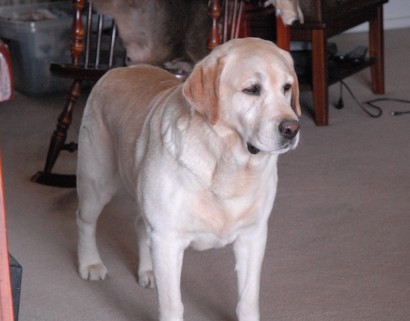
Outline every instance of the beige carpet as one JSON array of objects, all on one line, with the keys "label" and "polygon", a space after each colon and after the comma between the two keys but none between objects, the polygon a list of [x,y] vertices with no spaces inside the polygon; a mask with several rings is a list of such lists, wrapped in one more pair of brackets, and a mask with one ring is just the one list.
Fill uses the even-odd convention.
[{"label": "beige carpet", "polygon": [[[280,180],[276,204],[270,222],[270,231],[261,285],[261,321],[406,321],[410,318],[410,115],[390,116],[391,111],[405,109],[410,110],[410,106],[384,102],[385,113],[381,118],[373,119],[364,114],[345,92],[345,110],[330,109],[330,127],[316,128],[307,111],[301,120],[302,130],[300,148],[280,158]],[[130,203],[121,195],[106,208],[100,222],[98,238],[102,254],[110,274],[106,281],[93,283],[82,281],[76,274],[76,232],[74,214],[77,203],[75,191],[41,186],[30,182],[29,177],[42,168],[54,122],[64,100],[64,95],[34,98],[17,94],[14,100],[0,105],[0,135],[6,194],[10,251],[23,266],[23,276],[20,321],[131,321],[153,321],[158,317],[155,291],[140,288],[135,281],[136,264],[133,219]],[[203,252],[187,251],[184,263],[182,286],[186,320],[195,321],[215,320],[235,321],[236,291],[233,256],[229,248]],[[410,30],[386,31],[386,97],[410,99]],[[361,101],[376,98],[369,89],[370,73],[366,70],[346,80]],[[366,35],[356,34],[337,38],[341,45],[348,48],[367,43]],[[76,155],[64,154],[57,163],[56,171],[74,172]],[[70,134],[75,140],[80,114],[80,107],[75,115],[76,124]],[[301,98],[306,111],[311,103],[309,92]],[[338,86],[332,86],[331,102],[338,100]]]}]

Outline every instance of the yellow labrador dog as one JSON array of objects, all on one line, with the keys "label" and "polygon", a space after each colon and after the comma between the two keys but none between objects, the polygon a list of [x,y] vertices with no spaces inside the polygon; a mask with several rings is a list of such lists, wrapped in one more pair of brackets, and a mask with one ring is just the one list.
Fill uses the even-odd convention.
[{"label": "yellow labrador dog", "polygon": [[239,301],[236,312],[240,321],[259,321],[259,281],[267,234],[267,223],[274,201],[277,183],[277,160],[279,155],[296,147],[299,139],[298,117],[300,113],[298,84],[290,55],[270,42],[254,38],[246,38],[229,42],[219,47],[197,64],[187,80],[183,83],[169,73],[157,67],[143,65],[115,69],[107,73],[96,85],[92,91],[85,110],[79,137],[78,184],[79,208],[77,214],[79,233],[78,253],[80,274],[83,279],[97,280],[106,278],[107,270],[100,257],[96,243],[96,223],[101,211],[120,186],[124,186],[135,199],[138,207],[137,230],[139,242],[139,262],[138,275],[140,286],[157,288],[161,321],[183,321],[183,313],[180,289],[181,272],[184,250],[190,246],[199,250],[221,247],[233,242],[238,278]]}]

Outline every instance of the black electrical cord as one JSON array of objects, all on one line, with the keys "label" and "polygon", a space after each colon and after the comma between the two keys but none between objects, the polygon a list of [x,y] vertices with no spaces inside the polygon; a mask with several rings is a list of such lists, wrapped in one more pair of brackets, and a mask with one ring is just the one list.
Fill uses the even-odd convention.
[{"label": "black electrical cord", "polygon": [[[379,98],[370,101],[364,102],[368,105],[373,107],[377,107],[374,103],[382,101],[390,101],[402,103],[410,104],[410,100],[399,99],[393,98]],[[410,110],[406,110],[408,111],[394,111],[390,113],[393,116],[397,116],[405,114],[410,114]],[[379,106],[378,108],[380,108]]]},{"label": "black electrical cord", "polygon": [[341,80],[340,82],[340,87],[339,100],[335,106],[336,109],[342,109],[344,108],[343,93],[343,85]]},{"label": "black electrical cord", "polygon": [[[342,80],[340,80],[340,96],[339,100],[335,106],[338,110],[344,108],[343,95],[343,87],[345,87],[352,97],[358,106],[367,114],[371,117],[376,118],[382,116],[383,112],[382,108],[376,105],[375,103],[380,102],[396,102],[401,103],[410,104],[410,100],[391,98],[379,98],[361,103],[360,103],[346,83]],[[405,111],[394,111],[390,113],[393,116],[397,116],[406,114],[410,114],[410,109]],[[370,106],[374,111],[367,110]],[[367,105],[367,107],[363,105]]]},{"label": "black electrical cord", "polygon": [[[341,96],[336,108],[340,109],[343,108],[342,91],[342,87],[344,86],[358,106],[367,114],[371,117],[373,118],[377,118],[383,115],[383,111],[380,107],[373,104],[375,101],[364,102],[369,106],[367,107],[366,107],[361,103],[357,99],[352,91],[348,86],[343,80],[340,80],[340,94]],[[369,107],[374,110],[374,111],[369,110]]]}]

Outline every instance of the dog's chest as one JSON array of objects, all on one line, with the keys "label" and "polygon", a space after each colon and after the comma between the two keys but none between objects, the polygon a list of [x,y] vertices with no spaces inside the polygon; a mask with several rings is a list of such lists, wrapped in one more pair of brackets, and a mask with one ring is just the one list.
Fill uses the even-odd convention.
[{"label": "dog's chest", "polygon": [[188,211],[185,212],[190,223],[187,229],[191,234],[192,239],[191,246],[200,250],[224,246],[232,242],[241,233],[256,226],[265,222],[272,208],[276,190],[275,178],[265,180],[267,181],[251,183],[248,178],[241,180],[240,177],[230,176],[232,177],[226,177],[224,181],[214,185],[210,188],[205,188],[201,189],[192,195],[193,202],[186,204]]},{"label": "dog's chest", "polygon": [[[150,224],[153,228],[166,226],[166,230],[174,230],[193,247],[201,250],[210,248],[221,247],[234,241],[239,234],[249,229],[265,224],[271,211],[276,191],[277,176],[276,169],[277,158],[269,155],[254,157],[245,154],[240,158],[232,154],[225,157],[214,157],[199,140],[190,144],[171,144],[175,149],[162,149],[167,151],[156,157],[149,157],[150,161],[143,164],[144,168],[140,191],[146,191],[140,194],[145,213]],[[146,175],[154,172],[156,175]]]},{"label": "dog's chest", "polygon": [[223,246],[233,241],[239,233],[259,224],[265,220],[271,211],[276,191],[277,176],[276,165],[277,158],[268,156],[251,157],[247,154],[243,156],[243,160],[233,156],[217,160],[204,157],[208,153],[198,153],[193,157],[180,157],[179,163],[183,169],[175,180],[182,182],[179,186],[184,188],[184,195],[189,195],[184,203],[184,213],[189,223],[187,227],[195,239],[192,243],[194,247],[202,249]]},{"label": "dog's chest", "polygon": [[258,204],[252,205],[242,203],[240,200],[232,201],[238,204],[228,204],[232,202],[218,202],[213,199],[206,198],[198,201],[197,205],[192,209],[191,216],[192,225],[188,229],[192,239],[191,246],[200,250],[222,247],[232,242],[237,236],[242,231],[255,225],[261,219],[262,209]]}]

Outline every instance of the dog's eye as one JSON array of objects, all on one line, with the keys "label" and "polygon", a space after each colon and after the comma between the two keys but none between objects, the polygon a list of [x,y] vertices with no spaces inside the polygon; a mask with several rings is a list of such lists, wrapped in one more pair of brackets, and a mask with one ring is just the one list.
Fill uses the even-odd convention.
[{"label": "dog's eye", "polygon": [[283,88],[284,93],[287,93],[292,87],[293,86],[289,83],[288,83],[284,85]]},{"label": "dog's eye", "polygon": [[244,89],[243,90],[244,93],[250,95],[254,95],[259,96],[261,92],[261,86],[259,84],[255,84],[251,86]]}]

